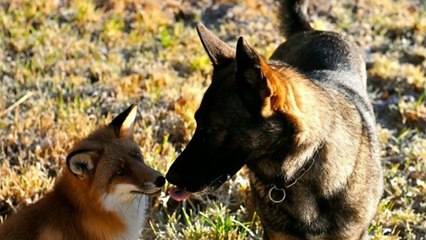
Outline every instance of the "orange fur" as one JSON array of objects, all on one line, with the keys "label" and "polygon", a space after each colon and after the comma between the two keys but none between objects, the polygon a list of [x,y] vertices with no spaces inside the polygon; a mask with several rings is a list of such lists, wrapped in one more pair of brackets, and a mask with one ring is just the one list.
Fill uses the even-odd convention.
[{"label": "orange fur", "polygon": [[0,240],[21,240],[32,239],[46,240],[62,239],[67,240],[86,239],[91,240],[136,239],[144,222],[146,203],[144,194],[153,194],[159,191],[164,183],[164,179],[161,174],[145,165],[140,155],[140,149],[133,141],[133,124],[136,112],[134,104],[131,107],[117,117],[110,125],[102,127],[84,139],[76,143],[73,150],[67,158],[67,166],[62,171],[54,186],[53,190],[36,203],[26,207],[10,217],[0,228]]}]

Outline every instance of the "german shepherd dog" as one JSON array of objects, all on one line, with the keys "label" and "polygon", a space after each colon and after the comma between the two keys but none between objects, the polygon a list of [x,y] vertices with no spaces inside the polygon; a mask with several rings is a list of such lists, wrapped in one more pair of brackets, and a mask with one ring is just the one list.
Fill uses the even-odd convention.
[{"label": "german shepherd dog", "polygon": [[170,196],[177,200],[188,198],[190,192],[200,192],[217,188],[244,166],[248,166],[253,203],[263,225],[266,239],[366,239],[368,226],[372,219],[382,193],[382,178],[373,110],[367,96],[365,63],[358,47],[337,33],[313,30],[307,19],[307,2],[303,0],[281,0],[280,5],[281,32],[288,38],[276,50],[267,62],[240,37],[235,49],[227,45],[201,24],[196,27],[202,43],[214,66],[212,83],[207,90],[195,115],[197,128],[190,142],[169,169],[166,179],[177,187],[170,191]]}]

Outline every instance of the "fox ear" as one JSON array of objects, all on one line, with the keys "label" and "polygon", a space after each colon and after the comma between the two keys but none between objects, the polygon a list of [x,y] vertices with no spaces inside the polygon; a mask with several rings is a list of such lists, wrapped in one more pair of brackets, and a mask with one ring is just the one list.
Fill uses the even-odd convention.
[{"label": "fox ear", "polygon": [[94,168],[94,161],[98,156],[98,154],[93,151],[89,150],[78,150],[71,152],[67,157],[66,161],[68,169],[77,177],[81,180],[86,178],[89,174],[91,174]]},{"label": "fox ear", "polygon": [[214,66],[217,66],[230,61],[235,58],[235,50],[221,40],[216,36],[202,24],[200,22],[196,27],[199,37],[204,47],[204,48],[208,55]]},{"label": "fox ear", "polygon": [[132,139],[133,137],[133,129],[137,111],[137,105],[133,103],[130,107],[113,119],[109,126],[113,128],[116,136],[120,138],[127,139]]},{"label": "fox ear", "polygon": [[273,72],[261,56],[260,56],[247,44],[245,42],[241,36],[238,40],[237,47],[236,55],[237,69],[236,75],[237,81],[244,90],[246,100],[249,100],[250,104],[254,106],[264,107],[266,101],[272,96],[273,88],[272,84],[275,77]]}]

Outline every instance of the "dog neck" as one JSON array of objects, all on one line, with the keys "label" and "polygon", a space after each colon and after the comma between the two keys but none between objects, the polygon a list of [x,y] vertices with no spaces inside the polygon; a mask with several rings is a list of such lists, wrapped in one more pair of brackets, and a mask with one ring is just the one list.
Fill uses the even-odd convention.
[{"label": "dog neck", "polygon": [[301,179],[315,164],[315,156],[310,160],[309,164],[305,164],[305,166],[301,169],[300,169],[298,174],[294,177],[288,181],[285,180],[283,174],[276,176],[274,183],[273,181],[273,184],[276,188],[285,189],[289,188],[296,184],[300,178]]},{"label": "dog neck", "polygon": [[[280,203],[284,201],[286,197],[286,190],[296,185],[305,175],[307,173],[311,170],[318,161],[316,161],[320,152],[323,148],[324,144],[322,143],[308,159],[302,166],[296,169],[291,169],[297,174],[293,174],[292,177],[288,177],[283,169],[286,169],[283,167],[285,163],[281,163],[281,169],[277,166],[280,170],[277,174],[271,175],[261,167],[255,164],[247,165],[257,179],[258,181],[267,186],[269,186],[268,196],[271,201],[275,203]],[[256,162],[262,161],[260,158]]]}]

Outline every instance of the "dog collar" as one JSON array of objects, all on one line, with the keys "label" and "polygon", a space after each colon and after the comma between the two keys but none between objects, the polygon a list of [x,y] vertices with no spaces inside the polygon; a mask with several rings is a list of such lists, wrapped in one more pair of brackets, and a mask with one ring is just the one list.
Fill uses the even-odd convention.
[{"label": "dog collar", "polygon": [[[315,154],[311,161],[310,165],[306,168],[305,167],[300,170],[298,175],[290,184],[286,185],[284,185],[284,181],[282,175],[280,175],[275,183],[276,184],[273,184],[268,193],[268,196],[271,201],[275,203],[280,203],[284,201],[286,197],[286,193],[285,189],[289,188],[296,184],[298,181],[300,179],[310,170],[315,163],[315,159],[317,154]],[[280,193],[279,198],[274,198],[273,193],[275,192]]]}]

